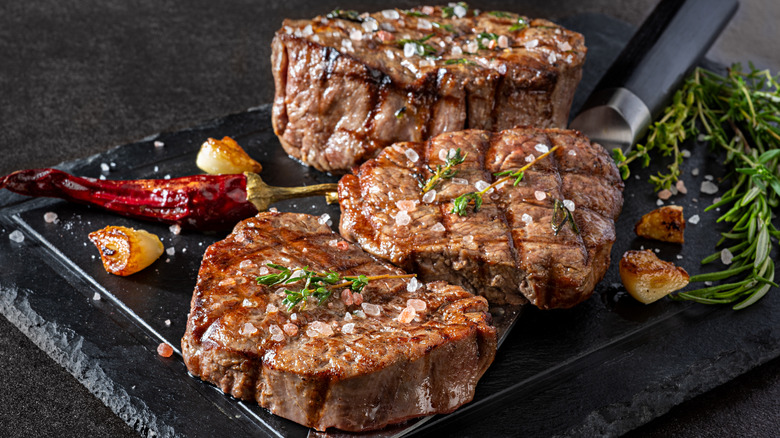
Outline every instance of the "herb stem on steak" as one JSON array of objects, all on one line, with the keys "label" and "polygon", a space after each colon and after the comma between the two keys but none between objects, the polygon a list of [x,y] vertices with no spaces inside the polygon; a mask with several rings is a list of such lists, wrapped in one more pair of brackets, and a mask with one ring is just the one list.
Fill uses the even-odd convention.
[{"label": "herb stem on steak", "polygon": [[278,264],[268,263],[268,267],[278,270],[279,272],[256,277],[256,283],[268,286],[285,285],[303,282],[303,286],[299,290],[283,289],[286,296],[282,302],[290,312],[297,306],[304,311],[309,296],[318,300],[318,305],[321,305],[330,298],[333,290],[347,288],[356,293],[360,293],[371,281],[386,279],[414,278],[417,274],[368,276],[364,275],[352,276],[342,276],[335,272],[319,273],[306,267],[293,269]]},{"label": "herb stem on steak", "polygon": [[579,234],[579,230],[573,217],[570,210],[566,207],[562,201],[558,199],[554,199],[554,205],[551,223],[552,228],[556,236],[557,236],[560,231],[568,221],[571,225],[573,230],[576,234]]},{"label": "herb stem on steak", "polygon": [[[711,147],[725,151],[725,162],[733,185],[719,200],[708,207],[704,211],[723,208],[727,211],[716,221],[734,223],[730,231],[722,233],[717,246],[730,245],[702,260],[702,265],[721,259],[728,267],[720,271],[692,276],[691,283],[704,282],[705,287],[676,294],[673,298],[712,304],[732,303],[735,310],[747,307],[766,295],[773,286],[778,287],[775,281],[775,264],[770,255],[780,237],[780,233],[773,223],[780,199],[780,85],[768,70],[758,71],[751,64],[749,72],[743,72],[739,64],[733,64],[725,76],[700,68],[696,69],[676,94],[671,105],[665,109],[660,120],[651,127],[645,145],[639,145],[628,154],[616,149],[613,154],[624,178],[629,176],[628,164],[638,159],[646,167],[651,161],[650,152],[674,157],[666,172],[651,176],[650,180],[658,189],[668,188],[679,179],[683,158],[678,144],[692,138],[710,142]],[[708,282],[721,280],[726,282],[712,286]]]},{"label": "herb stem on steak", "polygon": [[509,170],[496,173],[493,176],[503,176],[480,191],[467,193],[456,198],[454,201],[453,207],[450,213],[455,213],[460,216],[464,216],[468,215],[467,207],[473,203],[474,208],[474,212],[478,212],[482,204],[483,200],[482,196],[497,186],[514,179],[513,186],[517,186],[524,177],[524,172],[532,166],[559,148],[560,147],[556,145],[526,165],[516,170]]},{"label": "herb stem on steak", "polygon": [[436,34],[431,33],[422,38],[416,39],[404,39],[398,40],[396,44],[401,47],[406,54],[407,48],[406,50],[407,44],[413,48],[413,54],[423,57],[433,57],[436,53],[436,49],[431,45],[424,42],[428,40]]},{"label": "herb stem on steak", "polygon": [[433,174],[422,185],[422,195],[433,189],[440,180],[453,178],[457,174],[457,170],[454,167],[464,162],[466,155],[461,153],[461,148],[457,148],[457,150],[452,150],[448,151],[445,166],[437,165],[435,171],[429,167],[429,169]]}]

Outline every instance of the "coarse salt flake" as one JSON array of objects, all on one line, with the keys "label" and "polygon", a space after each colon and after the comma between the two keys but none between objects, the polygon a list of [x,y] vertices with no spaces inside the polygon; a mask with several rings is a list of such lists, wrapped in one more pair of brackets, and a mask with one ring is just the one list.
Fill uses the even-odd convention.
[{"label": "coarse salt flake", "polygon": [[534,161],[535,159],[535,158],[534,154],[530,154],[526,156],[524,160],[529,163]]},{"label": "coarse salt flake", "polygon": [[327,337],[333,335],[333,331],[330,325],[326,323],[319,321],[315,321],[310,323],[308,327],[306,332],[307,336],[312,337]]},{"label": "coarse salt flake", "polygon": [[420,18],[417,23],[417,28],[421,30],[431,30],[432,28],[432,24],[430,21]]},{"label": "coarse salt flake", "polygon": [[369,20],[364,21],[360,24],[365,32],[374,32],[378,30],[378,25],[377,21],[373,19],[369,19]]},{"label": "coarse salt flake", "polygon": [[297,334],[298,332],[298,326],[295,324],[291,323],[287,322],[289,323],[285,323],[283,327],[282,326],[284,332],[289,336],[293,336]]},{"label": "coarse salt flake", "polygon": [[395,221],[396,225],[403,226],[410,224],[411,218],[407,212],[403,210],[402,210],[397,213],[395,217]]},{"label": "coarse salt flake", "polygon": [[101,163],[100,166],[102,171],[104,172],[108,172],[110,170],[110,166],[106,163]]},{"label": "coarse salt flake", "polygon": [[389,9],[387,10],[383,10],[382,13],[383,17],[390,20],[397,20],[401,17],[398,11],[394,9]]},{"label": "coarse salt flake", "polygon": [[482,180],[479,180],[474,184],[476,189],[479,191],[482,191],[488,188],[491,185],[487,182]]},{"label": "coarse salt flake", "polygon": [[157,140],[153,143],[156,148],[161,148],[165,146],[165,143],[161,141]]},{"label": "coarse salt flake", "polygon": [[421,284],[417,279],[416,277],[413,277],[408,281],[407,286],[407,291],[412,292],[414,292],[420,288]]},{"label": "coarse salt flake", "polygon": [[255,303],[248,299],[249,298],[244,298],[244,299],[242,302],[242,307],[255,307]]},{"label": "coarse salt flake", "polygon": [[302,31],[302,35],[305,36],[309,36],[313,34],[313,29],[311,24],[307,24]]},{"label": "coarse salt flake", "polygon": [[350,32],[349,36],[351,40],[355,41],[359,41],[362,39],[363,35],[363,33],[359,30],[356,29],[351,31]]},{"label": "coarse salt flake", "polygon": [[662,206],[664,205],[664,201],[662,199],[658,199],[656,202],[657,206]]},{"label": "coarse salt flake", "polygon": [[170,247],[165,250],[167,255],[172,256],[174,255],[176,250],[175,249],[174,247]]},{"label": "coarse salt flake", "polygon": [[693,215],[688,219],[688,223],[694,224],[694,225],[699,223],[700,219],[699,215]]},{"label": "coarse salt flake", "polygon": [[565,199],[563,202],[564,207],[571,212],[575,211],[575,204],[572,200]]},{"label": "coarse salt flake", "polygon": [[241,328],[239,331],[240,334],[245,336],[248,335],[252,335],[256,333],[257,333],[258,329],[251,323],[250,322],[246,322]]},{"label": "coarse salt flake", "polygon": [[528,48],[534,48],[538,46],[538,39],[534,39],[525,43],[525,47]]},{"label": "coarse salt flake", "polygon": [[407,149],[403,152],[408,159],[410,161],[413,163],[417,162],[419,158],[419,154],[413,149]]},{"label": "coarse salt flake", "polygon": [[165,326],[167,327],[171,326],[171,321],[170,319],[166,319],[164,322]]},{"label": "coarse salt flake", "polygon": [[399,210],[409,212],[416,210],[418,201],[414,200],[401,200],[396,202],[396,206],[397,206]]},{"label": "coarse salt flake", "polygon": [[101,295],[99,293],[95,292],[93,296],[93,300],[97,301],[101,300]]},{"label": "coarse salt flake", "polygon": [[533,221],[533,217],[527,213],[524,213],[521,217],[521,221],[525,223],[526,225],[532,223]]},{"label": "coarse salt flake", "polygon": [[462,185],[468,185],[469,183],[470,182],[466,179],[462,178],[452,178],[451,180],[453,184]]},{"label": "coarse salt flake", "polygon": [[457,4],[453,9],[453,14],[459,18],[463,18],[467,14],[467,10],[463,5],[459,4]]},{"label": "coarse salt flake", "polygon": [[285,337],[283,331],[278,325],[274,324],[269,327],[269,331],[272,335],[270,339],[275,342],[279,342],[284,341]]},{"label": "coarse salt flake", "polygon": [[244,260],[239,263],[239,268],[244,269],[250,269],[255,267],[255,265],[253,261],[249,260]]},{"label": "coarse salt flake", "polygon": [[657,193],[658,198],[663,200],[667,200],[672,196],[672,192],[671,191],[667,189],[663,189]]},{"label": "coarse salt flake", "polygon": [[498,43],[498,47],[503,49],[508,48],[509,44],[508,38],[504,35],[500,35],[502,36],[499,36],[497,41]]},{"label": "coarse salt flake", "polygon": [[44,221],[47,223],[53,223],[57,221],[58,216],[56,213],[52,212],[46,212],[44,215]]},{"label": "coarse salt flake", "polygon": [[728,248],[724,248],[721,252],[720,254],[720,258],[723,264],[728,265],[732,263],[733,259],[733,255],[729,249]]},{"label": "coarse salt flake", "polygon": [[413,299],[408,299],[406,303],[408,307],[412,307],[416,311],[420,312],[426,310],[427,306],[426,302],[420,299],[412,298]]},{"label": "coarse salt flake", "polygon": [[351,322],[350,323],[344,324],[341,329],[342,334],[352,334],[354,331],[355,324]]},{"label": "coarse salt flake", "polygon": [[430,203],[434,202],[435,199],[437,194],[436,190],[430,190],[424,194],[421,200],[425,203]]},{"label": "coarse salt flake", "polygon": [[177,224],[174,224],[169,227],[169,231],[173,234],[175,235],[179,235],[181,232],[181,226]]},{"label": "coarse salt flake", "polygon": [[381,313],[381,307],[375,304],[364,302],[360,305],[363,311],[366,315],[373,316],[379,316]]},{"label": "coarse salt flake", "polygon": [[718,186],[712,182],[708,180],[709,181],[703,181],[701,184],[700,190],[702,193],[709,194],[714,194],[718,192]]},{"label": "coarse salt flake", "polygon": [[330,215],[326,213],[319,216],[318,221],[319,224],[327,224],[330,219]]},{"label": "coarse salt flake", "polygon": [[266,313],[273,313],[278,311],[278,307],[272,303],[269,303],[266,308]]},{"label": "coarse salt flake", "polygon": [[539,201],[546,199],[546,193],[538,190],[534,192],[534,194],[535,198]]},{"label": "coarse salt flake", "polygon": [[436,224],[431,227],[431,230],[435,232],[441,232],[445,231],[445,227],[444,226],[441,222],[437,222]]},{"label": "coarse salt flake", "polygon": [[397,318],[398,321],[405,324],[409,323],[413,321],[416,315],[416,310],[410,306],[405,307],[400,313]]},{"label": "coarse salt flake", "polygon": [[413,56],[415,55],[417,50],[417,46],[416,44],[411,42],[406,42],[408,43],[405,43],[403,48],[404,52],[404,56],[408,58]]},{"label": "coarse salt flake", "polygon": [[575,150],[573,149],[571,149],[566,153],[571,156],[576,156],[577,154]]}]

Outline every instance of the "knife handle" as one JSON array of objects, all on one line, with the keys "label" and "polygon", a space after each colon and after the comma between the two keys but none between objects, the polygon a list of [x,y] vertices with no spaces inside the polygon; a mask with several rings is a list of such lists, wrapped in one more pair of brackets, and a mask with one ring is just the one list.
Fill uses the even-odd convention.
[{"label": "knife handle", "polygon": [[655,119],[684,79],[706,52],[736,11],[738,4],[737,0],[661,0],[595,88],[594,95],[600,90],[623,88],[633,93],[646,105],[653,119]]}]

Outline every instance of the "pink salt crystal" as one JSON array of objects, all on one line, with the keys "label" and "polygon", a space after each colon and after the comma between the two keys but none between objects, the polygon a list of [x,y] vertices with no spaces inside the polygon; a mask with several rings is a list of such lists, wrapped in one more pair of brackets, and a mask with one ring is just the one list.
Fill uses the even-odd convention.
[{"label": "pink salt crystal", "polygon": [[410,306],[407,306],[399,315],[397,319],[400,322],[405,324],[409,323],[414,320],[415,316],[416,316],[416,312],[414,308]]},{"label": "pink salt crystal", "polygon": [[361,305],[363,302],[363,297],[361,293],[353,293],[352,296],[353,304],[357,305]]},{"label": "pink salt crystal", "polygon": [[408,299],[406,303],[408,307],[412,307],[415,311],[424,311],[427,307],[427,305],[425,301],[418,299],[412,298],[414,299]]},{"label": "pink salt crystal", "polygon": [[292,323],[287,322],[289,323],[284,324],[283,329],[284,332],[289,336],[295,336],[298,332],[298,326]]},{"label": "pink salt crystal", "polygon": [[679,192],[683,194],[687,194],[687,189],[685,185],[683,180],[678,180],[675,185],[675,186]]},{"label": "pink salt crystal", "polygon": [[662,189],[664,190],[659,191],[657,195],[659,199],[663,200],[667,200],[672,196],[672,192],[671,191],[667,189]]},{"label": "pink salt crystal", "polygon": [[353,300],[353,296],[352,292],[348,289],[343,289],[341,294],[341,298],[342,302],[346,305],[352,305],[354,301]]}]

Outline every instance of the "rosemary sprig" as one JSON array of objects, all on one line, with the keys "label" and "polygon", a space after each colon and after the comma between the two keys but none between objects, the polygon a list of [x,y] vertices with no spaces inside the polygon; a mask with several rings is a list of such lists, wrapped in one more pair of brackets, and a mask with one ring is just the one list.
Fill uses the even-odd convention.
[{"label": "rosemary sprig", "polygon": [[292,269],[278,264],[268,263],[268,267],[278,270],[279,272],[256,277],[256,283],[268,286],[285,285],[302,282],[303,286],[299,289],[284,288],[285,297],[282,302],[290,312],[297,306],[304,311],[309,297],[316,298],[320,306],[331,297],[333,290],[348,288],[354,292],[359,293],[372,281],[384,279],[405,278],[411,278],[416,276],[415,274],[399,275],[389,275],[367,276],[363,275],[353,276],[341,276],[335,272],[320,273],[311,270],[307,267]]},{"label": "rosemary sprig", "polygon": [[525,18],[521,17],[519,17],[517,23],[516,23],[508,29],[510,30],[508,31],[517,31],[522,30],[528,27],[528,24]]},{"label": "rosemary sprig", "polygon": [[[640,159],[645,166],[650,162],[650,153],[656,151],[675,157],[665,173],[660,173],[651,179],[657,188],[668,187],[679,178],[679,166],[682,160],[678,144],[690,138],[698,137],[709,142],[711,147],[725,152],[724,164],[729,170],[727,177],[733,184],[718,202],[709,206],[705,211],[722,208],[727,210],[717,221],[734,224],[729,231],[723,233],[717,246],[726,246],[723,250],[703,259],[703,265],[721,259],[732,262],[723,270],[691,277],[691,282],[706,282],[703,288],[678,293],[675,298],[711,304],[722,303],[734,303],[733,309],[742,309],[756,302],[774,286],[775,264],[770,255],[780,236],[772,221],[780,201],[780,90],[777,79],[768,70],[758,71],[751,64],[749,72],[743,73],[739,64],[734,64],[725,77],[701,68],[697,69],[676,94],[673,102],[665,111],[661,119],[651,127],[647,144],[625,156],[621,153],[615,153],[623,176],[628,177],[627,164]],[[721,284],[709,285],[714,281],[725,281]]]},{"label": "rosemary sprig", "polygon": [[454,167],[464,162],[466,154],[462,154],[461,149],[457,147],[457,150],[449,150],[447,154],[445,165],[437,165],[435,171],[429,167],[427,168],[433,173],[425,182],[421,184],[421,189],[423,194],[433,189],[440,180],[453,178],[457,174],[457,170]]},{"label": "rosemary sprig", "polygon": [[468,206],[473,204],[473,211],[478,212],[483,202],[482,196],[497,186],[514,179],[513,186],[517,186],[524,177],[524,172],[533,165],[541,160],[559,148],[559,146],[555,146],[550,149],[526,165],[516,170],[511,170],[499,172],[494,174],[495,177],[501,176],[501,177],[483,189],[476,192],[472,192],[464,194],[454,199],[453,203],[453,207],[450,213],[455,213],[460,216],[464,216],[468,215]]},{"label": "rosemary sprig", "polygon": [[573,230],[576,234],[579,234],[579,230],[571,212],[560,199],[554,199],[554,203],[553,214],[551,220],[551,226],[556,236],[565,225],[567,222],[570,223]]},{"label": "rosemary sprig", "polygon": [[343,19],[349,21],[361,23],[361,22],[366,21],[361,17],[359,12],[355,10],[342,10],[337,8],[327,14],[325,18],[334,19]]}]

